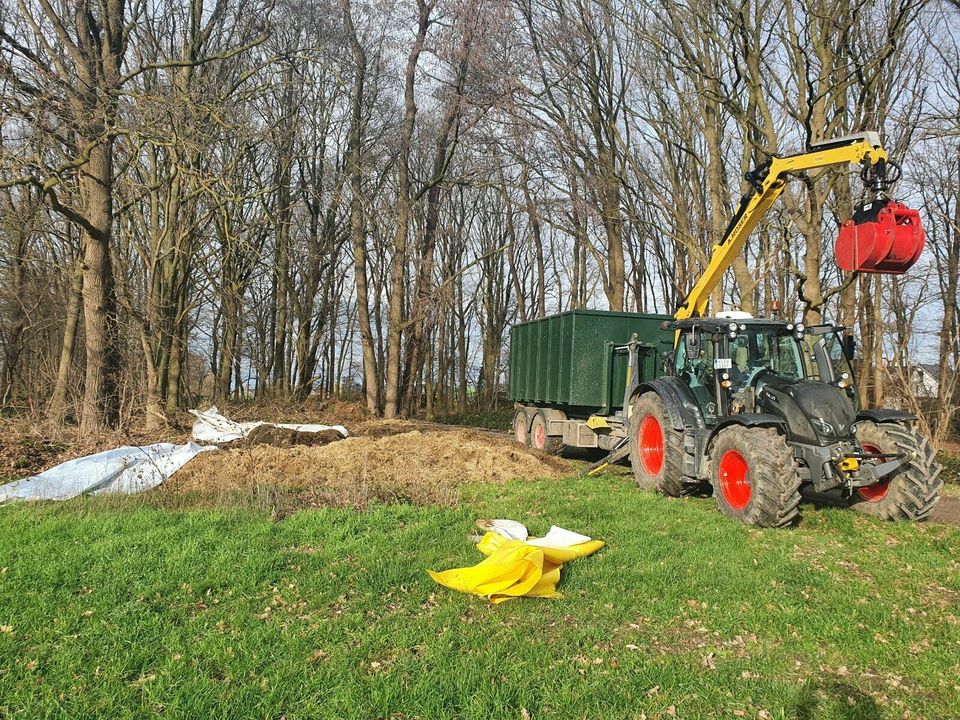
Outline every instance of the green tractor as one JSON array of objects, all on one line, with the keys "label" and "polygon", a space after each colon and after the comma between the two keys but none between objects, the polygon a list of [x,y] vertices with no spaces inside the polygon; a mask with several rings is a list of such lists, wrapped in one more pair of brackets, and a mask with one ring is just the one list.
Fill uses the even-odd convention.
[{"label": "green tractor", "polygon": [[929,516],[943,485],[934,452],[926,438],[915,428],[916,417],[897,409],[857,410],[850,335],[843,338],[840,328],[824,324],[809,328],[782,321],[749,318],[740,313],[727,313],[715,318],[692,318],[664,323],[665,328],[679,333],[679,340],[666,374],[630,388],[631,403],[629,441],[631,465],[638,484],[675,497],[696,486],[712,486],[720,511],[754,526],[779,527],[791,524],[797,516],[801,492],[887,519],[921,520]]}]

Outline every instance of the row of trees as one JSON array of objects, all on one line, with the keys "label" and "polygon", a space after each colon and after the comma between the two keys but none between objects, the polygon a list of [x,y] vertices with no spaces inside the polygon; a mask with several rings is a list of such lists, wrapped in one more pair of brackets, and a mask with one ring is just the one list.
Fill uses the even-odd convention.
[{"label": "row of trees", "polygon": [[743,173],[772,154],[863,129],[879,128],[907,171],[898,194],[924,209],[929,251],[909,279],[843,275],[832,263],[831,238],[861,192],[855,173],[821,172],[796,180],[712,300],[760,313],[779,301],[787,315],[841,321],[861,338],[863,401],[883,402],[884,374],[930,358],[939,363],[941,434],[954,404],[959,353],[957,305],[960,250],[960,63],[957,10],[935,2],[862,0],[840,7],[826,0],[694,0],[672,3],[595,0],[307,0],[9,0],[0,6],[0,303],[0,393],[5,404],[42,408],[54,422],[73,419],[89,431],[143,416],[154,425],[197,397],[270,396],[298,398],[358,386],[372,411],[385,415],[462,410],[473,395],[490,404],[502,377],[508,325],[577,306],[661,312],[675,307],[695,280],[744,190]]}]

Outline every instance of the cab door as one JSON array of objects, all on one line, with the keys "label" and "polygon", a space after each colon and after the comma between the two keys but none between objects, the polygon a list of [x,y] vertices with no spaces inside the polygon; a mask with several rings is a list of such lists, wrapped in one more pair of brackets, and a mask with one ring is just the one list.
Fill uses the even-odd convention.
[{"label": "cab door", "polygon": [[691,391],[706,425],[711,426],[716,424],[718,416],[716,373],[714,362],[716,355],[715,341],[710,334],[702,333],[702,340],[695,347],[695,351],[691,351],[690,344],[686,342],[686,336],[682,339],[677,350],[675,362],[675,374]]}]

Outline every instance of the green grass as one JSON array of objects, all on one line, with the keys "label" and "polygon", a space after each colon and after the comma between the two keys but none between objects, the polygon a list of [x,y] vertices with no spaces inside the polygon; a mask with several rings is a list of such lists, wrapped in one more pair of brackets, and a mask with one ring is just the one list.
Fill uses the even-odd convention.
[{"label": "green grass", "polygon": [[[804,524],[794,531],[758,531],[724,520],[707,500],[672,501],[635,490],[627,478],[608,476],[599,479],[516,483],[503,487],[471,487],[469,501],[457,510],[384,505],[363,513],[345,510],[304,511],[277,522],[264,515],[224,510],[168,511],[133,502],[85,500],[60,505],[0,508],[0,626],[0,699],[0,718],[478,718],[682,718],[743,716],[749,718],[940,718],[960,716],[960,531],[942,525],[886,525],[848,511],[805,508]],[[519,599],[498,606],[433,585],[425,571],[475,563],[481,557],[466,539],[477,517],[520,518],[536,533],[554,523],[608,540],[608,548],[565,567],[558,600]]]}]

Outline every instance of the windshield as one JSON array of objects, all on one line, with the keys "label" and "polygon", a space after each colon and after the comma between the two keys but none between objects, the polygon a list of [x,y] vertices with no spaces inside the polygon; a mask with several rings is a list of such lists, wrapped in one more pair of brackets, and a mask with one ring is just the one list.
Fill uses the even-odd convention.
[{"label": "windshield", "polygon": [[731,365],[731,379],[735,386],[749,384],[760,371],[766,370],[782,377],[793,380],[805,379],[803,359],[799,345],[793,334],[781,327],[752,327],[748,325],[746,329],[739,332],[735,338],[730,339],[729,346]]},{"label": "windshield", "polygon": [[808,378],[828,383],[842,381],[852,387],[854,383],[854,371],[844,351],[844,337],[841,332],[829,326],[809,328],[804,341],[806,353],[805,357],[807,374]]},{"label": "windshield", "polygon": [[825,336],[826,349],[827,355],[833,368],[834,378],[841,379],[846,374],[847,378],[853,378],[853,370],[843,350],[843,343],[841,334],[837,332],[832,332]]}]

